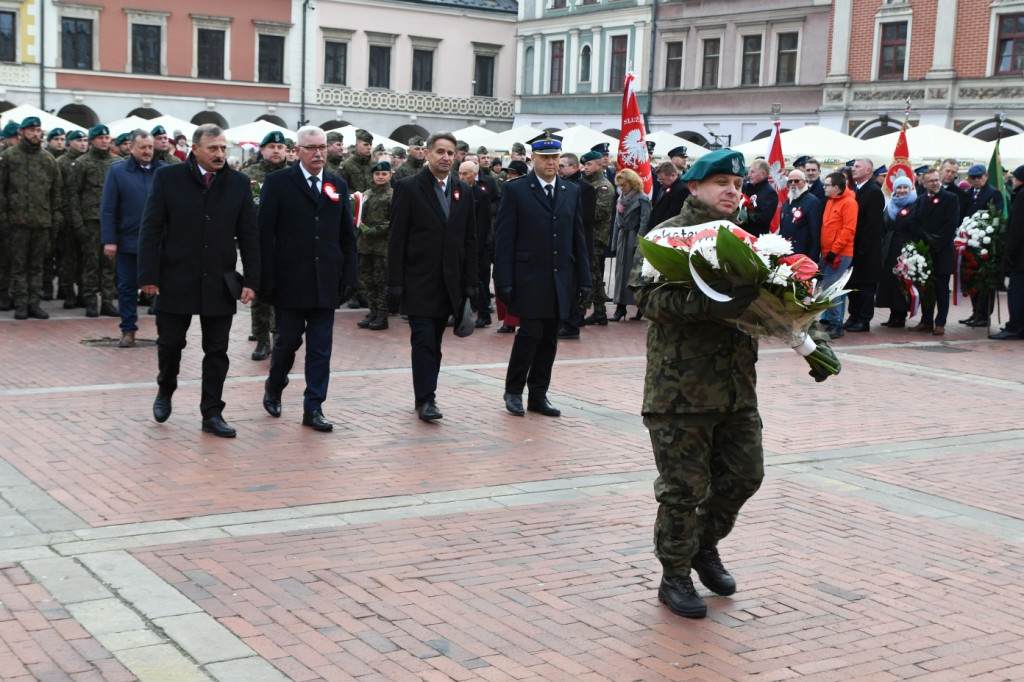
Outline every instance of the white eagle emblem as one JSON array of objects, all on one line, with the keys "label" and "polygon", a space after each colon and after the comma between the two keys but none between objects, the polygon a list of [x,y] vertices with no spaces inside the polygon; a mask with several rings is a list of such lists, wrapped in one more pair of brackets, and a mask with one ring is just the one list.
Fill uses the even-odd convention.
[{"label": "white eagle emblem", "polygon": [[780,162],[776,161],[770,164],[769,173],[770,183],[778,192],[787,187],[787,183],[788,177],[783,166]]},{"label": "white eagle emblem", "polygon": [[648,161],[648,152],[646,143],[642,138],[642,131],[637,128],[628,132],[625,138],[621,143],[619,152],[620,162],[623,166],[635,168]]}]

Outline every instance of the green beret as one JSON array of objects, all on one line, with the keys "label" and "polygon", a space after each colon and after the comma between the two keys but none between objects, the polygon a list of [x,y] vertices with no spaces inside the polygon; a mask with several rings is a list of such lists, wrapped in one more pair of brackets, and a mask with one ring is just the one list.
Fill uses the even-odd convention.
[{"label": "green beret", "polygon": [[157,125],[150,131],[151,135],[155,136],[162,135],[167,135],[166,129],[161,125]]},{"label": "green beret", "polygon": [[747,171],[742,153],[728,149],[721,149],[709,153],[699,158],[683,176],[683,181],[701,181],[713,175],[724,174],[742,177],[746,175]]},{"label": "green beret", "polygon": [[14,121],[10,121],[4,126],[2,134],[3,138],[8,138],[18,136],[19,132],[19,124]]},{"label": "green beret", "polygon": [[488,149],[484,146],[480,145],[476,151],[477,154],[480,155],[489,154],[489,153]]},{"label": "green beret", "polygon": [[422,137],[417,135],[418,136],[414,136],[408,140],[408,146],[424,146],[424,141]]},{"label": "green beret", "polygon": [[372,172],[385,171],[391,171],[392,167],[390,163],[386,161],[380,161],[371,167]]},{"label": "green beret", "polygon": [[70,142],[71,141],[77,139],[85,138],[86,137],[85,133],[81,130],[75,130],[68,132],[66,136],[66,140]]},{"label": "green beret", "polygon": [[285,137],[280,131],[271,131],[263,138],[259,146],[262,147],[270,143],[286,144]]},{"label": "green beret", "polygon": [[599,152],[592,150],[585,153],[580,157],[580,161],[584,163],[595,160],[603,160],[603,155]]},{"label": "green beret", "polygon": [[520,142],[514,142],[512,145],[511,150],[513,153],[522,154],[526,153],[525,145]]},{"label": "green beret", "polygon": [[382,152],[386,151],[385,148],[381,142],[380,144],[373,148],[373,152]]},{"label": "green beret", "polygon": [[373,143],[373,135],[369,132],[363,129],[357,129],[355,132],[355,136],[357,140],[362,142],[369,143]]},{"label": "green beret", "polygon": [[67,132],[62,128],[57,127],[50,130],[47,136],[47,142],[58,136],[64,136]]},{"label": "green beret", "polygon": [[99,124],[90,128],[88,137],[89,141],[98,136],[105,135],[109,135],[109,128],[103,124]]},{"label": "green beret", "polygon": [[343,135],[335,130],[330,132],[326,133],[326,143],[343,142]]},{"label": "green beret", "polygon": [[41,126],[41,122],[39,117],[35,116],[29,116],[24,119],[18,128],[21,129],[31,127],[37,127]]},{"label": "green beret", "polygon": [[126,132],[117,136],[115,140],[115,146],[120,146],[120,145],[130,141],[131,133]]}]

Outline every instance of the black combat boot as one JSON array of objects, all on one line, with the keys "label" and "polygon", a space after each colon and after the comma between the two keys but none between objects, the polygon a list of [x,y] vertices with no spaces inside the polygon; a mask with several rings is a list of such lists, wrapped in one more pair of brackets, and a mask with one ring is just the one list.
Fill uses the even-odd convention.
[{"label": "black combat boot", "polygon": [[737,590],[735,581],[722,564],[717,548],[701,548],[691,560],[691,566],[697,573],[700,580],[703,585],[717,594],[725,596],[732,595]]},{"label": "black combat boot", "polygon": [[95,296],[90,296],[85,303],[86,311],[85,315],[88,317],[99,317],[99,312],[98,305]]},{"label": "black combat boot", "polygon": [[663,577],[658,592],[659,600],[668,606],[671,611],[677,615],[689,618],[704,618],[708,610],[705,602],[698,594],[689,576],[675,576],[671,577]]}]

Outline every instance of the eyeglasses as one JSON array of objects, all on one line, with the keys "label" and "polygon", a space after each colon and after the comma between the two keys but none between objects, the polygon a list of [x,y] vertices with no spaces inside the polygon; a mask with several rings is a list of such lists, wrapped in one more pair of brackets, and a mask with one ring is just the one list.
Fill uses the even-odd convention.
[{"label": "eyeglasses", "polygon": [[797,184],[801,184],[805,181],[804,180],[796,179],[795,179],[788,180],[788,184],[792,185]]},{"label": "eyeglasses", "polygon": [[326,145],[305,145],[303,146],[298,146],[298,148],[306,151],[312,153],[316,152],[325,153],[329,147]]}]

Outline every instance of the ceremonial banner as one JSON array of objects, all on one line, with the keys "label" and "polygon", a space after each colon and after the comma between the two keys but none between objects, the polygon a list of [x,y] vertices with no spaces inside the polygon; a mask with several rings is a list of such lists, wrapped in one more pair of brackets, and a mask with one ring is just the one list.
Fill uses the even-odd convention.
[{"label": "ceremonial banner", "polygon": [[771,233],[778,232],[780,225],[780,212],[783,205],[788,200],[788,176],[785,170],[786,166],[781,147],[780,132],[780,122],[776,120],[771,138],[767,160],[769,167],[768,182],[778,193],[778,204],[770,226]]},{"label": "ceremonial banner", "polygon": [[616,165],[618,170],[629,168],[637,172],[643,182],[644,192],[650,196],[653,187],[653,180],[649,155],[645,138],[643,119],[640,113],[633,85],[634,77],[633,73],[628,73],[625,78],[621,120],[621,130]]},{"label": "ceremonial banner", "polygon": [[887,198],[892,196],[893,182],[899,177],[908,177],[913,183],[915,180],[915,175],[909,163],[909,151],[906,136],[906,121],[904,121],[893,155],[893,160],[889,165],[883,184],[882,189]]}]

